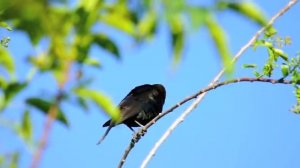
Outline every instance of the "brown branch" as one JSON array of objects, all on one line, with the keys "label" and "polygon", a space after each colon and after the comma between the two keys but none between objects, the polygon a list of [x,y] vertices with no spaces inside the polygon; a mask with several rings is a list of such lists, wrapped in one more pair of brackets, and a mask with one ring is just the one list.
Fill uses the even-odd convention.
[{"label": "brown branch", "polygon": [[[155,154],[157,150],[161,145],[170,135],[173,130],[191,113],[199,104],[203,99],[205,96],[207,92],[202,93],[204,94],[199,95],[191,105],[185,110],[181,113],[181,114],[170,126],[161,137],[155,144],[153,148],[150,151],[142,163],[141,168],[147,167],[146,166],[150,160]],[[241,56],[258,38],[264,31],[274,23],[277,18],[282,15],[287,11],[294,5],[296,4],[297,0],[290,0],[284,7],[271,18],[267,25],[263,27],[255,33],[255,34],[239,51],[232,59],[232,63],[235,63]],[[216,84],[220,79],[223,75],[226,67],[222,69],[210,83],[208,86],[211,86]]]},{"label": "brown branch", "polygon": [[173,106],[164,112],[161,113],[152,120],[142,128],[140,128],[138,132],[135,134],[131,140],[131,142],[128,146],[124,153],[120,162],[119,163],[118,167],[121,168],[125,162],[126,159],[131,150],[135,145],[152,125],[158,121],[161,118],[174,110],[183,104],[191,100],[196,98],[200,95],[209,91],[217,88],[223,86],[230,84],[241,82],[262,82],[276,84],[292,84],[292,82],[288,80],[277,80],[265,78],[237,78],[239,79],[234,79],[214,84],[215,85],[209,86],[199,91],[177,103]]},{"label": "brown branch", "polygon": [[45,122],[44,127],[37,151],[34,154],[32,162],[30,168],[37,168],[44,152],[46,148],[51,130],[52,128],[53,122],[54,122],[58,112],[58,108],[60,100],[59,96],[57,96],[55,102],[50,108],[48,112],[48,114]]},{"label": "brown branch", "polygon": [[58,108],[63,97],[63,89],[65,85],[69,80],[69,72],[71,65],[71,61],[69,60],[70,61],[66,62],[63,73],[65,78],[61,81],[59,83],[59,90],[55,98],[55,100],[48,111],[46,120],[44,126],[41,138],[40,138],[38,147],[33,156],[32,162],[31,163],[30,168],[38,168],[39,164],[47,146],[49,138],[53,125],[58,113]]}]

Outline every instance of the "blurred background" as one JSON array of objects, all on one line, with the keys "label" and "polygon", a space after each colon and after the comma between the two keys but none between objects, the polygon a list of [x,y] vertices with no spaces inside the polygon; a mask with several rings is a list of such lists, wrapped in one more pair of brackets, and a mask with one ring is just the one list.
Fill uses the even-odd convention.
[{"label": "blurred background", "polygon": [[[270,54],[265,46],[249,49],[233,67],[229,63],[230,59],[254,34],[262,26],[289,1],[254,1],[165,0],[106,0],[40,0],[0,0],[0,86],[0,167],[20,168],[31,167],[35,156],[41,147],[40,142],[45,131],[45,124],[49,119],[49,114],[53,108],[58,117],[50,126],[45,148],[37,166],[42,168],[63,167],[103,167],[108,168],[117,166],[133,134],[124,124],[114,127],[101,145],[97,147],[96,143],[105,130],[101,125],[109,119],[117,115],[114,108],[136,85],[161,83],[165,86],[167,93],[164,110],[206,86],[224,65],[229,69],[223,80],[242,77],[269,76],[275,80],[282,77],[281,71],[275,67],[270,76],[263,71]],[[298,133],[300,128],[299,115],[290,111],[297,102],[294,91],[295,87],[288,85],[264,83],[236,83],[210,91],[204,100],[171,135],[158,151],[147,167],[195,167],[218,168],[249,167],[298,168],[300,164],[298,156],[300,137]],[[300,7],[298,3],[272,25],[278,34],[261,36],[261,39],[289,43],[281,48],[289,57],[294,57],[299,52],[300,40],[300,26],[295,19],[299,16]],[[124,167],[139,167],[149,150],[168,127],[191,102],[188,102],[163,118],[152,126],[131,152],[126,161]],[[244,64],[251,64],[255,68],[243,68]],[[284,59],[279,59],[279,64],[284,64]]]}]

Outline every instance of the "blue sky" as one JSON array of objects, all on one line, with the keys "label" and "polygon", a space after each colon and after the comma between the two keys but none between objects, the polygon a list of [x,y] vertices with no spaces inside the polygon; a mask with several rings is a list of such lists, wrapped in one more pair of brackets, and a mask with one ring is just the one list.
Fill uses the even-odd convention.
[{"label": "blue sky", "polygon": [[[260,83],[240,83],[222,87],[208,93],[204,100],[192,114],[178,127],[161,147],[150,163],[148,167],[172,167],[241,168],[264,167],[281,168],[298,168],[300,164],[298,156],[300,138],[299,134],[300,124],[300,116],[288,111],[296,101],[293,92],[293,87],[286,85],[276,85]],[[112,35],[121,49],[122,57],[121,61],[116,60],[110,55],[98,48],[93,48],[91,54],[102,62],[103,66],[102,70],[89,69],[88,74],[96,79],[91,88],[103,91],[117,104],[135,86],[147,83],[162,83],[166,88],[168,95],[163,109],[167,109],[179,101],[206,86],[221,68],[217,53],[205,29],[193,32],[188,36],[183,58],[176,70],[172,69],[171,62],[171,53],[166,25],[162,23],[158,31],[158,35],[150,41],[140,46],[134,46],[133,40],[121,33],[100,27],[104,31]],[[62,104],[72,126],[68,129],[58,123],[55,124],[50,137],[48,146],[41,163],[41,168],[64,167],[103,167],[108,168],[117,166],[120,159],[132,136],[132,132],[124,125],[114,127],[103,143],[99,146],[94,145],[107,128],[100,127],[109,118],[93,105],[88,114],[69,104]],[[162,119],[147,131],[148,132],[132,151],[127,160],[124,167],[138,167],[156,141],[170,125],[190,103],[187,103]],[[256,24],[228,11],[218,15],[218,19],[227,32],[231,50],[235,53],[246,43],[259,28]],[[300,5],[298,4],[275,23],[275,27],[281,36],[292,36],[292,46],[288,46],[286,50],[291,56],[299,52],[300,40],[300,25],[295,22],[295,18],[299,15]],[[28,45],[28,38],[21,32],[12,32],[10,36],[12,40],[9,44],[9,49],[17,60],[17,64],[25,66],[17,66],[18,76],[22,79],[29,68],[24,64],[26,55],[41,51],[43,46],[36,48]],[[28,167],[31,160],[32,151],[23,147],[23,142],[19,139],[15,138],[11,132],[0,128],[0,137],[8,137],[7,140],[0,139],[0,150],[18,149],[24,154],[20,167]],[[256,63],[261,66],[267,58],[267,52],[263,49],[253,50],[249,49],[237,63],[234,77],[253,77],[251,71],[240,67],[245,63]],[[46,92],[55,91],[51,78],[36,76],[34,84],[22,95],[44,96]],[[265,0],[263,1],[255,1],[265,12],[269,18],[279,10],[287,1],[270,2]],[[37,111],[32,111],[36,139],[40,137],[45,117]],[[7,116],[14,119],[18,117],[24,107],[21,98],[17,98],[7,112]]]}]

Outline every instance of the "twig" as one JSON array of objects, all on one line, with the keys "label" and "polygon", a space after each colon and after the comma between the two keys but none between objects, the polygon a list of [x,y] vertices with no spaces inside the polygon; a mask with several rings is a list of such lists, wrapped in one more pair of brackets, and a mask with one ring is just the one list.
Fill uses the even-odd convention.
[{"label": "twig", "polygon": [[60,81],[59,86],[59,90],[55,98],[55,100],[53,104],[51,106],[48,112],[48,113],[44,126],[41,138],[40,139],[39,145],[36,151],[33,156],[32,162],[31,163],[30,168],[38,168],[40,162],[44,152],[48,143],[49,137],[50,136],[53,124],[57,116],[58,112],[58,108],[61,101],[63,97],[63,89],[66,83],[68,82],[69,78],[69,73],[68,75],[71,66],[71,62],[70,61],[66,63],[65,67],[64,72],[63,71],[65,77],[64,80]]},{"label": "twig", "polygon": [[277,80],[265,78],[237,78],[239,79],[234,79],[214,84],[215,85],[209,86],[188,97],[177,103],[173,106],[164,112],[155,117],[154,119],[147,124],[136,133],[131,140],[131,142],[125,151],[123,156],[120,162],[118,167],[121,168],[125,162],[126,159],[131,150],[134,146],[146,132],[146,130],[150,127],[161,118],[174,110],[178,107],[187,102],[198,97],[198,96],[207,92],[211,90],[213,90],[221,86],[222,86],[234,83],[243,82],[260,82],[276,84],[292,84],[292,81],[286,80]]},{"label": "twig", "polygon": [[[207,92],[206,92],[197,97],[196,99],[171,125],[161,137],[155,144],[153,148],[150,151],[144,160],[141,165],[141,168],[145,168],[148,163],[152,157],[153,157],[157,150],[161,145],[169,136],[174,129],[192,112],[203,99]],[[266,26],[265,26],[258,31],[256,33],[249,41],[246,45],[244,45],[234,57],[232,61],[234,64],[241,56],[258,38],[266,29],[272,25],[277,18],[282,15],[287,11],[294,5],[295,5],[298,0],[290,0],[288,4],[284,7],[277,13],[273,16]],[[225,71],[224,67],[216,76],[208,86],[213,86],[223,75]]]},{"label": "twig", "polygon": [[45,150],[49,137],[53,123],[57,115],[58,110],[57,108],[60,101],[57,96],[55,103],[50,107],[45,123],[44,128],[41,138],[41,139],[39,143],[39,146],[33,157],[33,159],[30,168],[37,168],[41,159],[42,156]]}]

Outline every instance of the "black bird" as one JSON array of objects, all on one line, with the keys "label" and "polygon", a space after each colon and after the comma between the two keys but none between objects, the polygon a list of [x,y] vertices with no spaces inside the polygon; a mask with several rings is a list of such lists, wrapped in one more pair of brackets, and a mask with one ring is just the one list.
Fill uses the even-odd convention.
[{"label": "black bird", "polygon": [[118,106],[121,112],[121,122],[116,123],[111,120],[109,120],[103,124],[103,128],[108,126],[108,128],[97,144],[100,144],[108,134],[111,128],[119,124],[123,123],[133,131],[132,127],[138,127],[146,125],[149,122],[161,112],[165,101],[166,93],[164,86],[160,84],[154,84],[152,85],[148,84],[138,86],[129,92],[126,97],[122,100]]}]

